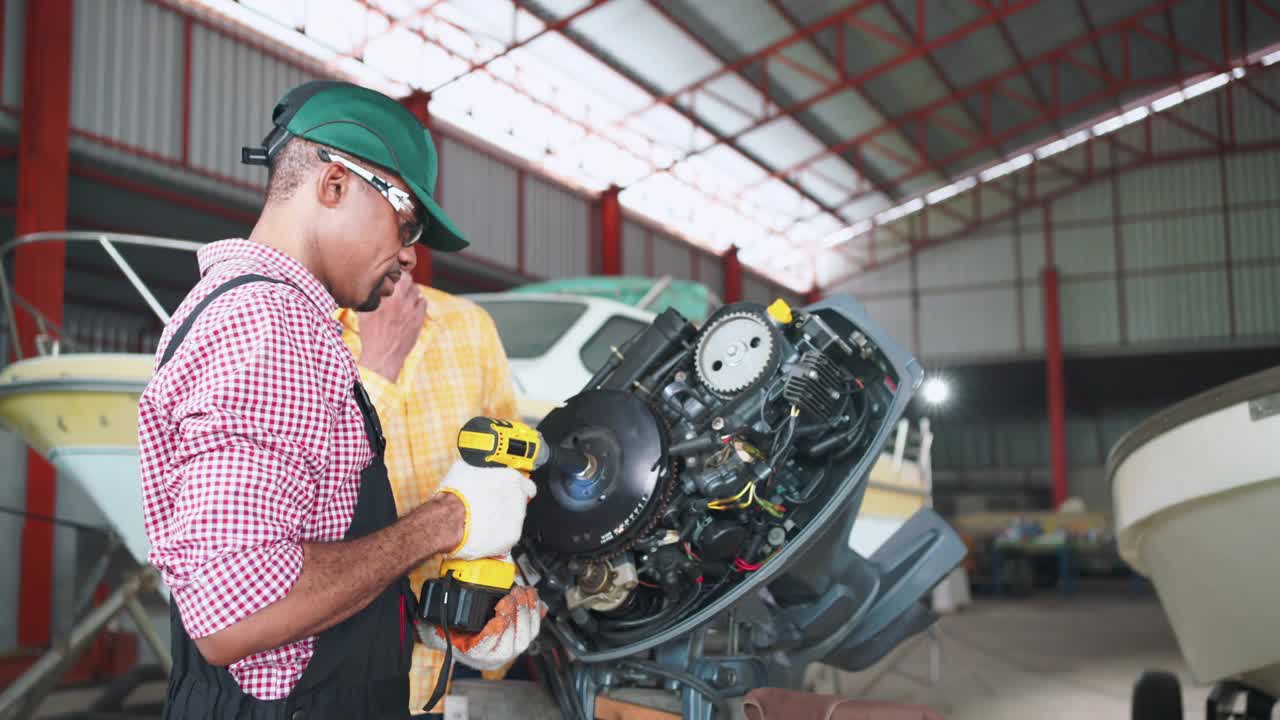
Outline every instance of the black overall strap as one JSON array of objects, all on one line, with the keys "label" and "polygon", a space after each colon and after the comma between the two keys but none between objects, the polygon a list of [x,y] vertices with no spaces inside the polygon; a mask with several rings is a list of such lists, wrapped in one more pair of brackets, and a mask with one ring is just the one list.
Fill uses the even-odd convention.
[{"label": "black overall strap", "polygon": [[213,301],[226,292],[246,284],[257,282],[265,282],[290,285],[301,291],[295,284],[286,280],[281,280],[258,274],[247,274],[232,279],[214,289],[191,310],[171,338],[160,361],[159,367],[163,367],[171,358],[183,341],[198,317]]},{"label": "black overall strap", "polygon": [[[175,604],[171,604],[174,666],[166,698],[165,717],[204,720],[345,720],[349,718],[405,718],[408,712],[408,678],[416,633],[410,621],[417,616],[407,578],[402,577],[388,586],[364,609],[316,636],[310,661],[288,697],[267,702],[247,696],[225,668],[208,665],[185,630]],[[357,502],[344,540],[350,540],[391,525],[398,515],[382,455],[385,442],[375,409],[358,381],[353,390],[375,458],[361,473]],[[302,292],[295,284],[261,275],[245,275],[234,278],[213,290],[194,307],[173,335],[161,359],[160,366],[168,362],[199,316],[220,294],[253,281],[287,284]]]}]

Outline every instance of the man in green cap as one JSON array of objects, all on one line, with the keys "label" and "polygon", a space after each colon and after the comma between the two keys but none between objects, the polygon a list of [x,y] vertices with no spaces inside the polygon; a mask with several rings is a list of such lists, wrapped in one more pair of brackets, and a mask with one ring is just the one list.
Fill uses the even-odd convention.
[{"label": "man in green cap", "polygon": [[[202,278],[174,314],[160,341],[153,378],[139,400],[139,440],[146,530],[153,547],[149,558],[170,588],[174,665],[164,714],[173,718],[375,718],[407,716],[409,663],[416,636],[414,604],[405,573],[433,555],[470,559],[507,555],[518,538],[533,484],[515,471],[454,466],[433,499],[399,518],[382,457],[386,440],[333,314],[340,307],[372,311],[414,265],[416,242],[450,252],[467,244],[433,198],[438,162],[430,136],[406,109],[380,93],[346,83],[325,81],[304,84],[288,92],[274,109],[274,127],[260,148],[246,148],[241,159],[270,168],[266,204],[249,237],[211,243],[198,253]],[[485,646],[489,663],[496,645],[517,656],[537,633],[537,612],[502,630],[512,640]],[[516,588],[524,605],[533,590]]]}]

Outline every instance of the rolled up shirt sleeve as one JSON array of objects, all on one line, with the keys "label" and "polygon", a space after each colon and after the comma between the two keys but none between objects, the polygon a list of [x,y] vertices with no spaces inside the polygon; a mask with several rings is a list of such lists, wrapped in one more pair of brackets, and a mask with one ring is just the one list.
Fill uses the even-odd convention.
[{"label": "rolled up shirt sleeve", "polygon": [[[314,348],[269,289],[243,290],[244,298],[218,318],[222,331],[189,338],[171,363],[187,357],[200,358],[166,375],[165,383],[188,383],[183,398],[170,409],[169,461],[162,475],[167,511],[149,518],[148,533],[154,543],[150,558],[169,587],[190,636],[206,637],[285,597],[299,578],[303,563],[303,528],[318,501],[318,482],[330,452],[335,413],[318,380]],[[148,437],[140,436],[140,448],[146,455]]]}]

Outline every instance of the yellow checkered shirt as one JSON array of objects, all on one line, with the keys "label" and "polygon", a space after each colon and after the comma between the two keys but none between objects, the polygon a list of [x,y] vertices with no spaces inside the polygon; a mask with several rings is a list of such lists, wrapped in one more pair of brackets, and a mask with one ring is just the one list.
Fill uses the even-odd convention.
[{"label": "yellow checkered shirt", "polygon": [[[506,418],[516,418],[516,400],[508,362],[493,320],[483,309],[468,300],[420,285],[419,289],[426,300],[427,312],[422,330],[395,383],[360,366],[360,375],[380,418],[386,439],[385,462],[400,516],[431,499],[451,464],[460,457],[456,447],[457,432],[468,419],[479,415]],[[415,649],[410,679],[410,712],[420,714],[434,687],[443,655],[420,644]],[[341,309],[336,316],[344,324],[344,340],[357,360],[362,352],[356,313]],[[410,581],[416,594],[425,580],[439,576],[439,559],[430,560],[410,573]]]}]

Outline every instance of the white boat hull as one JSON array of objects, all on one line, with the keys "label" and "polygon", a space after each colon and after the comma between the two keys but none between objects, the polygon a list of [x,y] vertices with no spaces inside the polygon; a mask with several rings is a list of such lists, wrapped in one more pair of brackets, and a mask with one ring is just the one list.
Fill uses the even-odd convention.
[{"label": "white boat hull", "polygon": [[1267,398],[1280,392],[1280,367],[1197,396],[1153,417],[1119,443],[1110,464],[1119,549],[1126,562],[1152,581],[1194,677],[1205,684],[1235,677],[1273,695],[1280,695],[1280,586],[1280,575],[1269,560],[1280,544],[1280,412],[1260,411]]}]

